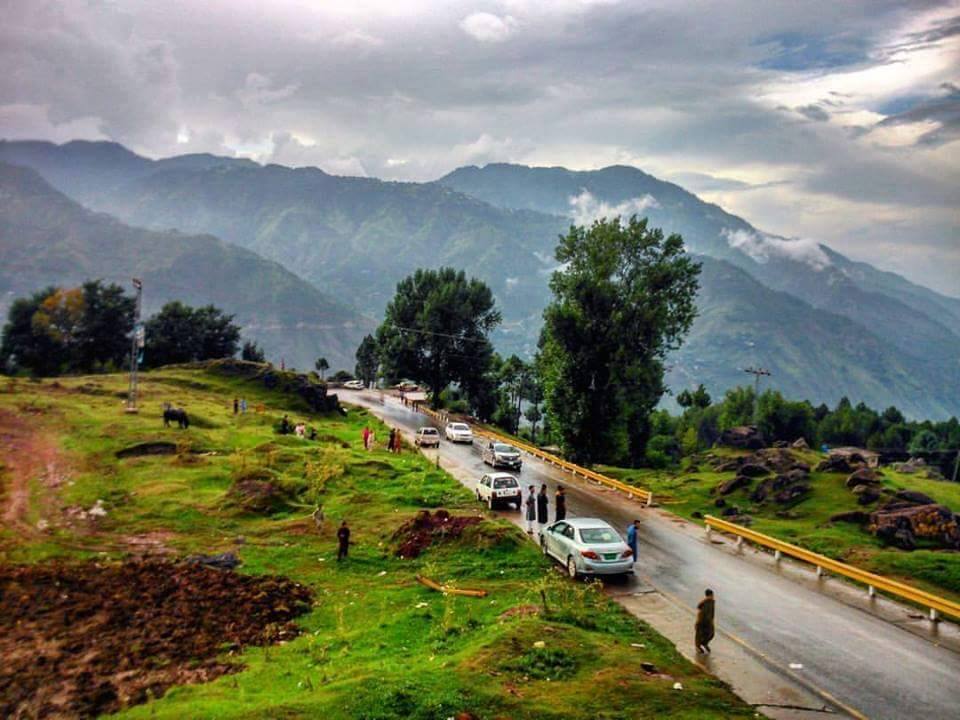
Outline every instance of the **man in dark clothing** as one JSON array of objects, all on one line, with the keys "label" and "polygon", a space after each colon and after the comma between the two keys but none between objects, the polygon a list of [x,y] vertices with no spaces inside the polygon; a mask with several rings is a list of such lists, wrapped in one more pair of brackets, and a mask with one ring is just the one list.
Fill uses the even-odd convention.
[{"label": "man in dark clothing", "polygon": [[237,416],[239,409],[239,399],[235,397],[233,401],[233,414]]},{"label": "man in dark clothing", "polygon": [[705,596],[698,605],[698,609],[695,627],[695,645],[698,653],[709,654],[710,652],[709,644],[712,640],[715,634],[714,620],[715,608],[713,593],[712,589],[705,589]]},{"label": "man in dark clothing", "polygon": [[555,496],[555,520],[558,521],[564,520],[566,515],[566,499],[564,487],[559,485],[558,484]]},{"label": "man in dark clothing", "polygon": [[346,520],[343,520],[337,532],[338,548],[337,560],[338,562],[348,557],[348,551],[350,540],[350,530]]},{"label": "man in dark clothing", "polygon": [[549,502],[546,484],[542,484],[540,491],[537,496],[537,520],[541,530],[549,523],[548,514],[548,506]]},{"label": "man in dark clothing", "polygon": [[638,539],[637,535],[640,525],[640,521],[635,519],[628,527],[627,532],[627,543],[633,553],[635,563],[639,560],[638,555]]}]

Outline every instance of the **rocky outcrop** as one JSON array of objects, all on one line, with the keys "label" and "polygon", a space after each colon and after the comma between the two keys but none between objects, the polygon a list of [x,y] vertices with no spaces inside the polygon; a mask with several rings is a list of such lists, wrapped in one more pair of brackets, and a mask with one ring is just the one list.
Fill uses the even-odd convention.
[{"label": "rocky outcrop", "polygon": [[756,477],[760,477],[771,474],[771,470],[766,466],[759,464],[748,462],[739,467],[738,474],[746,476],[750,478]]},{"label": "rocky outcrop", "polygon": [[809,446],[805,438],[801,437],[794,441],[791,445],[792,448],[798,450],[809,450]]},{"label": "rocky outcrop", "polygon": [[856,470],[847,478],[846,487],[850,488],[854,488],[861,485],[880,485],[880,479],[878,473],[872,469],[867,467],[863,467]]},{"label": "rocky outcrop", "polygon": [[868,523],[870,519],[868,512],[857,510],[838,513],[830,517],[830,522],[842,522],[863,525]]},{"label": "rocky outcrop", "polygon": [[751,477],[739,474],[733,478],[722,483],[717,487],[716,492],[720,495],[727,495],[741,488],[749,485],[751,481]]},{"label": "rocky outcrop", "polygon": [[927,505],[936,504],[936,500],[925,494],[917,491],[907,490],[900,490],[895,493],[895,497],[899,500],[909,503],[919,505]]},{"label": "rocky outcrop", "polygon": [[806,496],[812,490],[809,481],[809,476],[801,470],[791,470],[790,472],[767,479],[760,483],[751,495],[751,501],[759,503],[763,503],[769,500],[777,504],[784,505],[795,503]]},{"label": "rocky outcrop", "polygon": [[719,441],[721,445],[743,449],[757,450],[763,448],[766,444],[762,433],[754,426],[740,426],[724,430]]},{"label": "rocky outcrop", "polygon": [[863,484],[855,486],[852,490],[857,497],[857,501],[859,505],[864,506],[871,504],[877,501],[881,498],[881,493],[876,486]]},{"label": "rocky outcrop", "polygon": [[938,504],[929,504],[917,505],[902,502],[889,504],[871,514],[869,530],[886,543],[891,544],[906,550],[913,550],[916,546],[916,539],[921,538],[935,541],[943,547],[953,549],[960,549],[960,527],[957,516],[946,507]]}]

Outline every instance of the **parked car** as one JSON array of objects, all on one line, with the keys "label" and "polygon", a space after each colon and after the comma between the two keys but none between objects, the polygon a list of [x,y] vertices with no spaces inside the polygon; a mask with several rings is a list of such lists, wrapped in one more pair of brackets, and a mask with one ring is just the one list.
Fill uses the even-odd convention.
[{"label": "parked car", "polygon": [[467,424],[460,422],[454,422],[446,424],[445,433],[446,440],[457,443],[473,443],[473,437],[471,429]]},{"label": "parked car", "polygon": [[440,433],[435,427],[422,427],[417,430],[415,438],[415,445],[422,447],[439,447],[440,443]]},{"label": "parked car", "polygon": [[414,392],[420,389],[418,385],[414,382],[405,380],[400,382],[393,387],[402,392]]},{"label": "parked car", "polygon": [[364,389],[364,383],[360,380],[351,380],[344,382],[343,387],[347,389],[356,390],[360,390]]},{"label": "parked car", "polygon": [[488,464],[495,468],[504,467],[520,471],[522,466],[522,461],[520,453],[518,449],[510,445],[494,441],[489,441],[484,446],[481,452],[481,456],[484,463]]},{"label": "parked car", "polygon": [[565,565],[568,574],[574,579],[579,575],[620,575],[632,572],[635,559],[632,551],[617,532],[604,520],[592,518],[573,518],[556,522],[543,529],[540,534],[540,542],[543,553],[554,558]]},{"label": "parked car", "polygon": [[486,502],[491,511],[499,506],[513,504],[519,509],[521,504],[521,488],[517,478],[507,473],[492,473],[483,475],[477,483],[476,494],[478,501]]}]

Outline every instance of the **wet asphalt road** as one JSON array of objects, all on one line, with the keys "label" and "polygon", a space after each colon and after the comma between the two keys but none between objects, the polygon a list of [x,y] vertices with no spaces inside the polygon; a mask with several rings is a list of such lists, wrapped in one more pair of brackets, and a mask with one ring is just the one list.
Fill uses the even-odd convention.
[{"label": "wet asphalt road", "polygon": [[[638,578],[625,581],[624,591],[642,587],[644,580],[690,607],[695,606],[708,586],[717,594],[717,627],[744,641],[778,667],[794,667],[794,673],[868,718],[898,720],[909,718],[960,719],[960,654],[917,636],[893,624],[712,546],[702,535],[692,533],[655,510],[645,509],[612,493],[570,482],[570,475],[527,455],[519,477],[522,485],[547,483],[551,500],[558,482],[567,490],[568,516],[600,517],[623,533],[633,517],[641,519],[639,561],[636,568]],[[381,407],[374,396],[345,396],[346,401],[357,400],[369,405],[388,422],[412,431],[429,420],[389,399]],[[477,479],[488,470],[476,447],[443,442],[440,449],[441,465],[446,458],[475,471]]]}]

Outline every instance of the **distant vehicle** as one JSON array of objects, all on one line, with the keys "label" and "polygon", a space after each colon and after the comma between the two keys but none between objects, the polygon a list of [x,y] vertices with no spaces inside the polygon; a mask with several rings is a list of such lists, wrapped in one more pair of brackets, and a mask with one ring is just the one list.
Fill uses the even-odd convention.
[{"label": "distant vehicle", "polygon": [[421,447],[439,447],[440,443],[440,433],[435,427],[422,427],[418,429],[415,438],[415,445]]},{"label": "distant vehicle", "polygon": [[488,441],[484,446],[481,452],[481,456],[484,463],[488,464],[495,468],[504,467],[520,471],[522,466],[522,461],[520,453],[518,449],[508,444],[492,441]]},{"label": "distant vehicle", "polygon": [[415,383],[411,381],[401,381],[393,387],[402,392],[414,392],[420,390],[419,386]]},{"label": "distant vehicle", "polygon": [[521,489],[518,480],[508,473],[490,473],[482,476],[476,487],[476,494],[478,501],[485,502],[491,510],[495,509],[499,506],[513,504],[519,509],[521,504]]},{"label": "distant vehicle", "polygon": [[445,436],[448,441],[458,443],[473,443],[473,438],[472,431],[467,424],[459,422],[455,422],[446,424],[445,431]]},{"label": "distant vehicle", "polygon": [[568,575],[572,578],[582,575],[622,575],[632,572],[635,560],[633,553],[616,531],[604,520],[592,518],[574,518],[559,521],[547,526],[540,534],[540,542],[542,551],[565,565]]},{"label": "distant vehicle", "polygon": [[343,387],[347,389],[356,390],[361,390],[365,388],[364,383],[360,380],[350,380],[343,383]]}]

